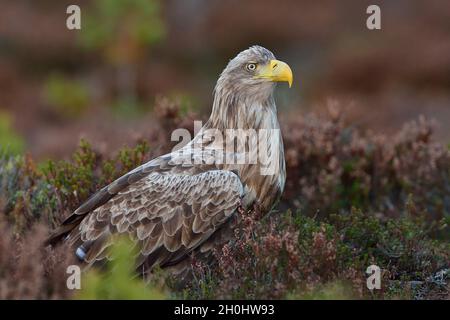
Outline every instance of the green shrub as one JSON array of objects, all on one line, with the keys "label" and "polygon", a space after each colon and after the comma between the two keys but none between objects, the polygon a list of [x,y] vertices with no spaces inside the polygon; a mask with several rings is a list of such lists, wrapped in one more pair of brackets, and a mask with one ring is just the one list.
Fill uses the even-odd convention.
[{"label": "green shrub", "polygon": [[112,261],[109,261],[105,270],[101,273],[92,269],[83,276],[82,283],[82,290],[75,298],[80,299],[139,299],[137,300],[149,299],[153,300],[158,299],[164,299],[168,297],[162,288],[157,288],[156,284],[150,285],[145,284],[135,273],[134,262],[135,251],[133,249],[133,244],[128,240],[124,238],[119,238],[112,247],[111,253]]},{"label": "green shrub", "polygon": [[11,118],[9,114],[0,110],[0,150],[1,152],[15,155],[23,152],[24,148],[24,142],[22,138],[16,133],[14,131],[11,126]]},{"label": "green shrub", "polygon": [[44,94],[46,99],[52,108],[60,115],[71,118],[74,117],[78,117],[84,113],[89,105],[89,92],[86,86],[81,81],[71,80],[61,75],[55,74],[50,76],[46,82],[44,90]]}]

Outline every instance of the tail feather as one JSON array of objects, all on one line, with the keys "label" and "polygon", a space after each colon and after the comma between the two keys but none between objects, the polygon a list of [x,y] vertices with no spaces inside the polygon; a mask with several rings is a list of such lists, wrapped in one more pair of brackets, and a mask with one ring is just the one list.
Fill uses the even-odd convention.
[{"label": "tail feather", "polygon": [[77,215],[73,214],[67,218],[46,240],[44,243],[45,247],[49,245],[54,246],[61,241],[75,229],[79,225],[81,221],[84,217],[84,215]]}]

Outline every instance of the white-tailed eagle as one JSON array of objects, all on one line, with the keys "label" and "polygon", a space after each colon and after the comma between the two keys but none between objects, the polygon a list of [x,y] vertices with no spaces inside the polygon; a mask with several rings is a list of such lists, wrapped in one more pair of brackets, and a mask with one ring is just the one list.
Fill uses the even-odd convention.
[{"label": "white-tailed eagle", "polygon": [[[285,182],[285,165],[283,145],[273,93],[276,82],[285,81],[291,85],[293,77],[291,69],[286,63],[276,60],[272,52],[260,46],[253,46],[239,54],[229,62],[217,81],[211,115],[208,121],[189,144],[179,150],[156,158],[133,170],[97,192],[70,215],[50,237],[47,243],[54,244],[63,239],[70,244],[78,258],[89,266],[105,260],[110,253],[108,249],[116,234],[128,235],[137,246],[139,254],[136,261],[136,268],[145,275],[155,266],[169,269],[178,275],[187,270],[192,256],[208,259],[215,245],[227,241],[241,212],[257,202],[262,211],[268,212],[281,195]],[[258,140],[247,139],[244,143],[249,156],[256,156],[257,162],[235,161],[236,152],[224,146],[226,139],[217,139],[217,134],[227,135],[238,128],[236,139],[242,139],[239,133],[257,132]],[[221,161],[211,161],[211,154],[218,155]],[[261,162],[260,154],[264,155],[265,164]],[[268,164],[272,167],[264,172]]]}]

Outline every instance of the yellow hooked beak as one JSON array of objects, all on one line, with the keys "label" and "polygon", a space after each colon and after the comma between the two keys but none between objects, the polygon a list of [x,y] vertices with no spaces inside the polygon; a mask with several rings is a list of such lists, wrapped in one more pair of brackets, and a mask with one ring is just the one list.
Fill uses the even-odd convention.
[{"label": "yellow hooked beak", "polygon": [[268,79],[274,82],[288,82],[290,88],[293,81],[293,76],[292,71],[289,65],[284,62],[275,59],[270,61],[267,65],[261,66],[260,69],[255,76],[255,78]]}]

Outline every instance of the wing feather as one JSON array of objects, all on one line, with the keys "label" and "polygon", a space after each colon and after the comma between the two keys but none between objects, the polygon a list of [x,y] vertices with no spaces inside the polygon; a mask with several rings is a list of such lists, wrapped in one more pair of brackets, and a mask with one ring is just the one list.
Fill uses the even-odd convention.
[{"label": "wing feather", "polygon": [[[231,171],[215,170],[190,174],[183,171],[152,172],[142,177],[144,170],[141,170],[121,179],[112,185],[102,189],[101,194],[92,198],[101,203],[107,198],[106,193],[111,194],[117,191],[116,195],[86,214],[79,226],[69,235],[76,244],[80,238],[87,248],[86,263],[90,263],[109,258],[106,248],[112,244],[111,238],[115,234],[128,234],[139,246],[138,268],[146,270],[158,263],[161,267],[174,265],[185,258],[194,250],[209,239],[230,217],[240,205],[243,194],[243,186],[238,176]],[[79,215],[96,206],[91,203],[81,207],[74,213]],[[124,186],[125,181],[130,184],[118,191],[120,185]]]}]

